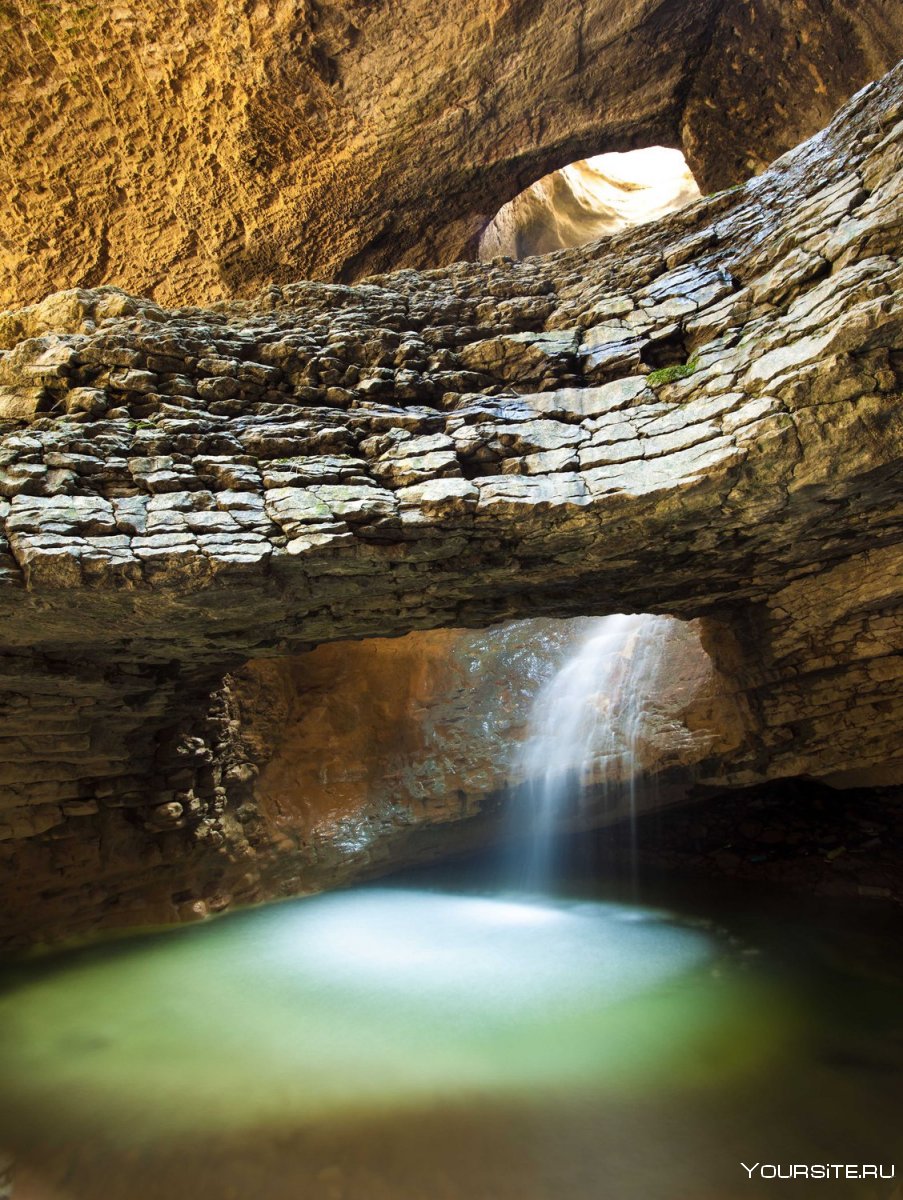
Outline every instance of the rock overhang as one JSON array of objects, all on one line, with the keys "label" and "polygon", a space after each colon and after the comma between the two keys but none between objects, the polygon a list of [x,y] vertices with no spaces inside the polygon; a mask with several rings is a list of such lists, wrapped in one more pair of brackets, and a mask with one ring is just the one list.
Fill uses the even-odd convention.
[{"label": "rock overhang", "polygon": [[245,854],[231,816],[223,714],[205,743],[207,697],[236,663],[325,641],[485,623],[510,617],[632,610],[717,615],[745,651],[733,667],[758,712],[758,740],[738,772],[747,782],[784,773],[842,770],[897,756],[895,702],[903,676],[898,568],[903,552],[901,370],[901,69],[859,93],[824,134],[792,152],[744,189],[709,197],[664,222],[593,246],[517,263],[502,261],[375,277],[357,288],[306,283],[269,289],[256,300],[174,311],[111,289],[65,293],[1,318],[0,400],[6,421],[0,452],[0,600],[6,641],[4,838],[33,845],[37,858],[83,828],[101,845],[124,841],[140,861],[162,857],[175,877],[180,855],[198,864]]},{"label": "rock overhang", "polygon": [[588,0],[569,11],[548,2],[465,0],[441,14],[427,0],[400,0],[391,15],[358,0],[270,3],[246,11],[228,3],[170,0],[114,12],[104,6],[24,0],[0,27],[5,105],[4,165],[12,184],[0,198],[0,304],[23,303],[62,287],[114,283],[173,305],[244,294],[303,276],[348,282],[375,270],[446,263],[472,252],[489,218],[527,184],[584,155],[661,144],[683,147],[704,192],[738,183],[820,128],[855,89],[894,65],[903,33],[898,7],[883,0],[806,0],[788,7],[784,0]]}]

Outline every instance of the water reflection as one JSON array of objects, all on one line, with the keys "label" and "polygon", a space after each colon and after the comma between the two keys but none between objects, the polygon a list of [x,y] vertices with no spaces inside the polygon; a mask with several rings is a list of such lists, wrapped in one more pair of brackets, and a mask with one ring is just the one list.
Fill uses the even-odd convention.
[{"label": "water reflection", "polygon": [[[90,954],[10,990],[0,1000],[0,1051],[5,1067],[0,1093],[29,1109],[37,1127],[50,1121],[142,1138],[175,1125],[246,1124],[291,1113],[318,1117],[375,1103],[406,1107],[424,1096],[491,1092],[546,1082],[581,1082],[624,1070],[626,1058],[611,1036],[621,1005],[701,967],[715,951],[705,934],[654,918],[628,923],[629,908],[599,903],[527,904],[507,899],[387,889],[362,889],[264,909],[182,935]],[[632,1053],[634,1071],[641,1072],[648,1055]]]},{"label": "water reflection", "polygon": [[[185,931],[113,944],[52,959],[7,976],[0,1003],[0,1142],[14,1148],[20,1165],[14,1200],[527,1200],[716,1200],[775,1195],[774,1184],[742,1178],[739,1161],[893,1161],[900,1151],[903,1036],[900,980],[885,952],[886,978],[876,978],[864,952],[875,929],[847,936],[833,920],[822,930],[781,916],[757,922],[758,948],[716,932],[709,920],[676,918],[666,890],[649,906],[606,902],[573,884],[582,899],[532,901],[482,890],[488,875],[460,876],[447,869],[431,878],[419,872],[402,888],[370,888],[267,908]],[[864,1200],[888,1200],[865,1185],[842,1183],[837,1194]],[[822,1195],[795,1181],[794,1196]]]}]

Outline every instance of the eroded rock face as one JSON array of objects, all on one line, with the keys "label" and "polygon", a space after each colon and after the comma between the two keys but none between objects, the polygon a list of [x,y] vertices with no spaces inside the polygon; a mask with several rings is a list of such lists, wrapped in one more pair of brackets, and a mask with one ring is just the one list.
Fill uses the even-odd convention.
[{"label": "eroded rock face", "polygon": [[903,20],[895,0],[588,0],[578,5],[542,0],[463,0],[440,12],[431,0],[405,0],[387,9],[363,0],[160,1],[145,6],[28,0],[0,14],[0,83],[4,98],[3,164],[6,183],[0,196],[0,303],[28,304],[54,289],[112,283],[166,303],[203,303],[301,277],[346,281],[402,265],[429,267],[472,254],[482,228],[506,201],[546,173],[588,155],[658,144],[683,146],[704,192],[739,182],[822,126],[851,91],[888,69],[903,51]]},{"label": "eroded rock face", "polygon": [[267,863],[245,831],[253,821],[253,779],[226,675],[250,659],[285,656],[325,641],[488,624],[513,617],[643,611],[718,621],[714,663],[743,691],[756,721],[735,781],[868,768],[900,757],[902,519],[898,480],[903,441],[901,130],[903,68],[858,95],[829,129],[740,190],[705,199],[674,217],[599,245],[517,263],[473,264],[380,277],[357,289],[304,283],[210,310],[171,310],[110,290],[68,293],[0,318],[0,405],[7,422],[0,452],[0,608],[4,622],[2,835],[8,925],[84,919],[134,919],[204,897],[259,895]]},{"label": "eroded rock face", "polygon": [[[440,630],[410,634],[402,638],[325,645],[304,656],[251,662],[230,680],[247,760],[254,771],[253,801],[258,814],[252,832],[280,877],[294,875],[300,888],[314,880],[340,880],[388,863],[393,864],[514,833],[528,821],[518,810],[527,802],[517,789],[526,779],[518,751],[529,732],[532,708],[543,687],[593,629],[589,620],[571,621],[527,620],[484,631]],[[643,735],[634,749],[638,811],[669,805],[715,785],[730,783],[731,762],[747,753],[752,719],[733,680],[720,675],[703,649],[698,623],[656,622],[657,650],[661,657],[654,688],[644,695]],[[588,775],[576,820],[579,825],[595,827],[627,816],[630,794],[610,767],[611,787],[601,786],[607,768],[600,762]]]}]

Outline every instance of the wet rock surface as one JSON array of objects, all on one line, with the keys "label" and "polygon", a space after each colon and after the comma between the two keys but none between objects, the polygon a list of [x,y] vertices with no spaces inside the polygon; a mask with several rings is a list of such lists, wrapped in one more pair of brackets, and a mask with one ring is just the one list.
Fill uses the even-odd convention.
[{"label": "wet rock surface", "polygon": [[254,788],[243,765],[239,722],[224,676],[248,660],[292,654],[324,641],[487,624],[511,617],[645,611],[714,619],[723,632],[708,648],[755,712],[755,731],[734,782],[861,769],[902,759],[899,704],[903,522],[898,483],[903,431],[901,140],[903,76],[900,69],[858,95],[827,130],[741,189],[707,198],[665,222],[596,245],[517,263],[499,261],[375,277],[355,288],[308,283],[270,288],[253,301],[174,311],[111,289],[66,292],[1,317],[0,592],[4,629],[1,839],[9,925],[70,919],[143,920],[181,906],[260,895],[261,862],[243,829]]},{"label": "wet rock surface", "polygon": [[[387,639],[327,644],[304,656],[251,662],[230,678],[253,791],[255,815],[245,828],[262,856],[283,863],[279,869],[303,890],[305,879],[336,880],[414,860],[431,844],[437,852],[510,835],[523,826],[531,801],[519,789],[528,779],[517,751],[529,732],[538,693],[597,627],[589,620],[568,621],[526,620],[483,631],[440,630]],[[586,748],[596,761],[585,773],[586,792],[561,817],[562,828],[591,827],[625,818],[634,803],[638,810],[685,801],[716,778],[728,782],[731,758],[744,757],[750,716],[730,680],[718,675],[703,649],[698,624],[673,621],[656,626],[656,651],[668,666],[641,700],[641,722],[625,695],[606,697],[615,736]],[[623,659],[649,649],[633,642],[623,646]]]}]

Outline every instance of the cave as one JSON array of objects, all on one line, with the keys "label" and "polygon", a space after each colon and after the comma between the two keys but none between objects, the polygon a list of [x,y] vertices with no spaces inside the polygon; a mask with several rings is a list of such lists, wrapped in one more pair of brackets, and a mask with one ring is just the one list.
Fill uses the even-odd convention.
[{"label": "cave", "polygon": [[899,1185],[903,1081],[903,506],[899,485],[903,438],[903,12],[883,0],[704,0],[696,4],[495,0],[443,14],[418,0],[385,11],[369,3],[94,5],[24,1],[0,20],[5,97],[0,235],[0,1195],[15,1200],[289,1200],[667,1200],[810,1193],[890,1200]]},{"label": "cave", "polygon": [[582,244],[663,217],[698,199],[701,193],[681,151],[674,148],[656,146],[619,153],[599,154],[567,165],[534,182],[501,207],[480,235],[477,256],[484,260],[502,255],[519,258]]}]

